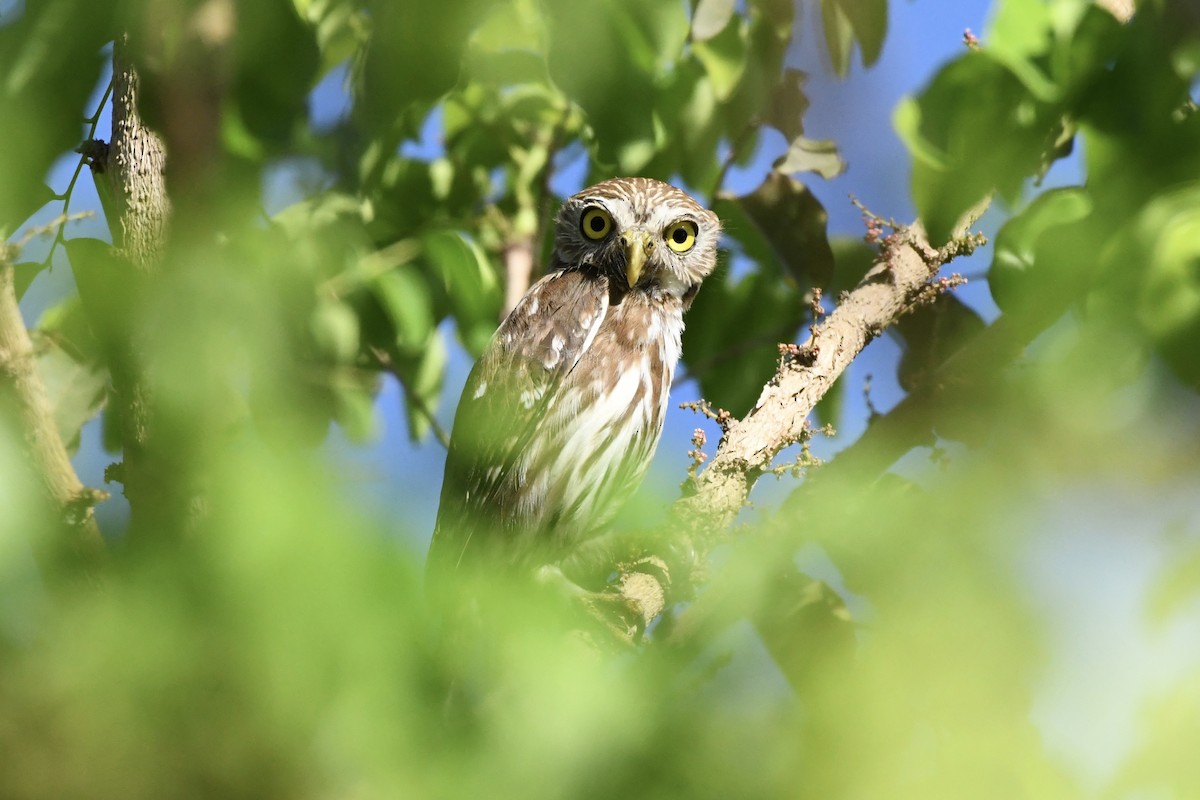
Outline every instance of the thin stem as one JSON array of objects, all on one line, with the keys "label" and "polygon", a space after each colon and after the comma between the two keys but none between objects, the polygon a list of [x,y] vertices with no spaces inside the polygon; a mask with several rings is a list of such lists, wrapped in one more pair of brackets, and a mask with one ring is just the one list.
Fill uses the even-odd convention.
[{"label": "thin stem", "polygon": [[723,187],[729,171],[740,156],[742,148],[757,129],[757,124],[753,121],[748,123],[738,136],[730,142],[730,149],[722,163],[719,172],[709,193],[709,208],[713,205]]},{"label": "thin stem", "polygon": [[[60,223],[50,249],[42,263],[47,267],[51,266],[52,257],[59,244],[65,243],[65,228],[67,221],[71,220],[70,211],[70,205],[75,187],[84,166],[88,160],[88,155],[82,152],[66,191],[61,196],[63,205]],[[104,93],[93,114],[89,117],[85,118],[84,122],[89,124],[89,130],[83,142],[88,142],[94,140],[100,117],[113,92],[113,81],[111,77]]]},{"label": "thin stem", "polygon": [[396,378],[405,396],[405,401],[427,420],[435,437],[442,446],[448,450],[450,445],[450,436],[437,419],[433,412],[421,397],[411,388],[401,372],[396,366],[387,352],[377,347],[372,347],[371,352],[380,367],[384,369]]}]

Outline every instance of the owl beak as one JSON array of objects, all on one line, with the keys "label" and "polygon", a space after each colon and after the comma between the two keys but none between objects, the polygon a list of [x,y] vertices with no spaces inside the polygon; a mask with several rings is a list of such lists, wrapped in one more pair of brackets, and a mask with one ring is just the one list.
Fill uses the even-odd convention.
[{"label": "owl beak", "polygon": [[636,285],[644,269],[647,256],[652,252],[654,244],[653,238],[648,231],[640,230],[627,230],[621,234],[621,240],[625,247],[627,257],[626,268],[626,275],[628,284],[631,288]]}]

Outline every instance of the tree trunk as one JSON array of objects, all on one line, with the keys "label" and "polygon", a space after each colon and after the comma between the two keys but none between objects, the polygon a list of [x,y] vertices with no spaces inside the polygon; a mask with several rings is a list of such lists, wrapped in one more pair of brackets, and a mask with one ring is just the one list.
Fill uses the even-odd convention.
[{"label": "tree trunk", "polygon": [[[117,216],[109,221],[117,253],[130,265],[129,286],[112,288],[134,298],[144,283],[158,271],[164,253],[171,206],[165,183],[166,150],[161,139],[143,124],[138,112],[139,80],[130,59],[127,37],[121,37],[114,43],[112,131],[105,174],[116,202]],[[131,336],[119,345],[110,365],[114,388],[119,399],[123,447],[123,460],[120,475],[132,513],[134,531],[158,527],[157,523],[147,521],[146,516],[157,517],[150,509],[159,504],[155,487],[158,483],[150,447],[152,400],[145,359],[139,349],[136,324]],[[137,312],[137,304],[129,303],[129,315]]]}]

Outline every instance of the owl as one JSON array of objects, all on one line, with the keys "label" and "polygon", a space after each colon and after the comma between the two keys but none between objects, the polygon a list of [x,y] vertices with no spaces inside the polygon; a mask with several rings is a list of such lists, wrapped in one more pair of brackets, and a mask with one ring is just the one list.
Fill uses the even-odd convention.
[{"label": "owl", "polygon": [[524,569],[556,564],[582,543],[596,536],[638,485],[658,444],[668,406],[668,393],[680,355],[684,313],[716,263],[721,222],[682,190],[649,178],[622,178],[603,181],[567,199],[555,220],[555,245],[549,269],[507,316],[469,375],[456,414],[428,564],[431,575],[470,569]]}]

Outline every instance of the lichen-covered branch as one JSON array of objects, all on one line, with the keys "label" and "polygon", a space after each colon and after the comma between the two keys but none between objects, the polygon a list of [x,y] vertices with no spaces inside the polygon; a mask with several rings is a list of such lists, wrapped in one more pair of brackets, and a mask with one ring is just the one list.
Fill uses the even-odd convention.
[{"label": "lichen-covered branch", "polygon": [[[882,247],[876,263],[854,290],[843,295],[835,310],[814,327],[808,341],[784,354],[778,371],[764,387],[754,407],[742,419],[728,418],[722,422],[724,435],[706,470],[692,479],[689,492],[672,506],[669,525],[671,549],[693,562],[686,569],[700,571],[709,551],[724,538],[725,532],[746,503],[757,478],[772,469],[773,461],[782,450],[806,438],[808,415],[847,367],[872,340],[908,311],[952,285],[951,280],[936,278],[940,269],[953,258],[971,251],[982,239],[964,234],[978,216],[976,212],[964,219],[951,243],[940,250],[931,246],[919,222],[879,239]],[[668,575],[657,569],[650,580],[622,580],[620,591],[628,601],[640,608],[647,623],[662,613],[668,595],[661,582],[694,581],[695,575]],[[624,572],[639,571],[632,564]]]},{"label": "lichen-covered branch", "polygon": [[139,78],[129,58],[127,40],[121,36],[114,45],[113,70],[113,105],[111,137],[105,171],[117,196],[120,214],[118,219],[109,221],[116,247],[140,271],[150,271],[161,261],[171,209],[165,183],[166,152],[162,140],[144,125],[138,112]]},{"label": "lichen-covered branch", "polygon": [[[765,385],[755,406],[742,418],[727,422],[725,433],[708,468],[696,477],[693,493],[674,504],[673,521],[695,532],[720,530],[727,527],[744,504],[757,478],[770,469],[777,453],[804,438],[806,421],[813,408],[847,367],[870,342],[908,310],[942,288],[934,280],[938,270],[959,251],[949,249],[935,250],[930,246],[919,223],[885,238],[879,259],[855,289],[843,296],[836,309],[813,329],[808,341],[785,356],[775,376]],[[957,240],[971,247],[975,240]]]}]

